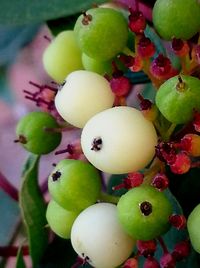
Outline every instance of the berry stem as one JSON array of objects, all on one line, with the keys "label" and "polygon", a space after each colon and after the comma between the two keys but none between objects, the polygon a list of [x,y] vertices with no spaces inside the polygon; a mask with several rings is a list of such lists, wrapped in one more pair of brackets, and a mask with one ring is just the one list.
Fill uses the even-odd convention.
[{"label": "berry stem", "polygon": [[132,51],[127,47],[125,47],[122,52],[124,54],[128,56],[130,56],[135,57],[135,53]]},{"label": "berry stem", "polygon": [[99,198],[100,201],[103,201],[111,203],[117,204],[120,198],[121,197],[111,195],[104,192],[101,192]]},{"label": "berry stem", "polygon": [[[2,257],[6,257],[17,256],[19,248],[20,247],[14,246],[0,246],[0,256]],[[24,246],[22,247],[21,248],[22,254],[25,256],[29,255],[29,250],[28,246]]]},{"label": "berry stem", "polygon": [[4,192],[6,192],[13,200],[18,201],[18,191],[7,179],[0,171],[0,188],[4,190]]},{"label": "berry stem", "polygon": [[162,237],[158,237],[158,240],[160,244],[164,254],[169,253],[164,241]]}]

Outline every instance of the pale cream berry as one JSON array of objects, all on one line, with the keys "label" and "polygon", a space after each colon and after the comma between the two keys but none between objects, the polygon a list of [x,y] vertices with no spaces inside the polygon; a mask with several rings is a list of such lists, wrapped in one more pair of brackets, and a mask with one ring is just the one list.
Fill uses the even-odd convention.
[{"label": "pale cream berry", "polygon": [[89,120],[83,129],[81,137],[81,146],[86,157],[94,166],[102,171],[113,174],[122,174],[136,171],[145,167],[153,158],[155,151],[155,146],[157,143],[157,136],[156,131],[152,123],[146,119],[140,111],[131,107],[119,106],[121,107],[114,107],[104,111],[96,115]]},{"label": "pale cream berry", "polygon": [[114,95],[112,92],[109,82],[102,76],[96,73],[83,70],[73,72],[67,76],[65,83],[61,89],[58,92],[55,98],[55,102],[56,108],[61,117],[69,123],[77,127],[82,128],[91,117],[100,112],[113,106],[114,100]]},{"label": "pale cream berry", "polygon": [[122,263],[129,257],[132,252],[135,245],[135,241],[128,235],[124,232],[120,225],[118,221],[116,205],[108,203],[99,203],[89,207],[79,214],[74,223],[72,227],[71,234],[71,242],[74,249],[78,254],[82,258],[87,260],[90,264],[96,268],[113,268],[118,266]]}]

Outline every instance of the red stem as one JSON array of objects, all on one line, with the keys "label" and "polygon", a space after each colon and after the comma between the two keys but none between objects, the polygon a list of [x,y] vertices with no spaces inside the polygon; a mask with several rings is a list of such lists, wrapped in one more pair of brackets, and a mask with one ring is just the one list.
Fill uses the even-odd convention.
[{"label": "red stem", "polygon": [[160,244],[164,254],[168,253],[168,250],[162,237],[158,237],[158,240]]},{"label": "red stem", "polygon": [[7,179],[0,171],[0,188],[4,190],[10,197],[16,201],[18,201],[18,191]]},{"label": "red stem", "polygon": [[[19,248],[18,246],[3,246],[5,247],[0,246],[0,256],[2,257],[6,257],[17,256],[17,255]],[[22,253],[24,256],[29,255],[29,250],[28,246],[23,246],[21,249]]]}]

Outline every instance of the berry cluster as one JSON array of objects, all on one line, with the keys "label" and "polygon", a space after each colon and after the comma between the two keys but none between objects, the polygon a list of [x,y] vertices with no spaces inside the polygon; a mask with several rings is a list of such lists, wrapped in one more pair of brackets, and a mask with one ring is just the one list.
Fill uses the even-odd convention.
[{"label": "berry cluster", "polygon": [[[194,249],[200,252],[200,238],[198,228],[200,221],[200,210],[198,205],[190,216],[187,224],[185,216],[174,214],[173,206],[165,191],[171,185],[166,172],[169,166],[172,173],[181,174],[188,172],[190,168],[199,166],[200,148],[200,81],[195,71],[199,68],[199,44],[187,40],[197,34],[200,27],[200,4],[195,0],[157,0],[153,9],[153,23],[155,29],[163,39],[171,40],[171,49],[180,60],[181,68],[175,68],[167,55],[157,54],[156,45],[146,34],[147,21],[136,3],[135,8],[129,8],[125,15],[119,8],[97,7],[88,10],[78,17],[73,31],[63,31],[52,40],[44,52],[43,61],[45,70],[54,81],[54,86],[31,84],[38,88],[37,92],[24,91],[27,99],[34,101],[41,110],[27,115],[19,121],[16,130],[17,139],[28,151],[39,155],[46,154],[57,148],[61,140],[62,131],[71,128],[82,128],[80,139],[73,142],[54,154],[66,153],[65,158],[56,164],[48,179],[48,189],[51,196],[46,213],[48,224],[55,234],[66,239],[71,239],[72,246],[80,257],[74,267],[87,263],[97,268],[110,268],[119,267],[129,268],[138,267],[139,256],[145,257],[144,268],[173,267],[189,255],[189,238]],[[140,109],[128,106],[126,100],[135,91],[127,73],[143,71],[149,78],[157,91],[155,101],[146,99],[140,94],[136,95]],[[124,188],[128,191],[119,197],[102,192],[102,177],[103,173],[116,174],[124,174],[124,178],[119,185],[113,186],[113,191]],[[172,228],[182,229],[187,227],[189,232],[188,240],[180,241],[170,253],[161,237]],[[158,243],[164,251],[160,259],[155,258]],[[134,51],[128,44],[130,38],[134,44]],[[185,9],[191,24],[185,23],[186,19]]]}]

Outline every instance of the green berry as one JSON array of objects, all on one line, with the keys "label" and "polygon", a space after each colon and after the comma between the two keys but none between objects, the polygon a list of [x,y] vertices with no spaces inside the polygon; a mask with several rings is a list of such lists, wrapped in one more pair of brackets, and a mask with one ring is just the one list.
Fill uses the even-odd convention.
[{"label": "green berry", "polygon": [[106,61],[115,57],[118,53],[122,51],[126,45],[127,40],[128,36],[128,28],[126,20],[123,15],[119,12],[115,10],[108,8],[94,8],[87,11],[86,14],[80,15],[75,25],[74,29],[77,41],[82,52],[89,56],[89,57],[103,61]]},{"label": "green berry", "polygon": [[79,213],[77,212],[68,211],[63,208],[59,205],[53,200],[51,200],[48,205],[47,207],[46,214],[47,221],[50,227],[54,233],[63,238],[68,239],[70,238],[71,230],[73,224],[75,220]]},{"label": "green berry", "polygon": [[99,74],[102,75],[108,74],[108,75],[112,73],[112,66],[111,61],[100,61],[92,58],[83,53],[82,56],[82,62],[85,69],[86,70],[94,72]]},{"label": "green berry", "polygon": [[166,197],[164,193],[159,191],[155,188],[151,186],[145,185],[141,185],[143,186],[136,187],[130,190],[120,198],[117,206],[119,219],[125,231],[134,238],[140,240],[150,240],[155,238],[167,232],[170,228],[169,217],[172,213],[172,206],[169,201]]},{"label": "green berry", "polygon": [[101,188],[101,182],[99,174],[97,170],[93,166],[88,163],[78,160],[65,159],[60,161],[52,172],[49,177],[48,184],[49,191],[52,197],[59,205],[68,210],[73,211],[80,211],[95,203],[99,196]]},{"label": "green berry", "polygon": [[117,209],[115,205],[108,203],[99,203],[91,206],[84,210],[80,214],[76,219],[72,227],[71,234],[71,239],[72,245],[74,249],[78,254],[82,258],[87,260],[89,264],[96,268],[113,268],[117,267],[125,261],[129,257],[132,252],[135,245],[135,240],[125,233],[120,224],[117,217]]},{"label": "green berry", "polygon": [[200,222],[200,204],[196,206],[190,214],[187,221],[187,226],[191,243],[193,248],[199,253],[200,253],[200,228],[199,230]]},{"label": "green berry", "polygon": [[193,116],[194,110],[200,110],[200,96],[199,92],[200,84],[200,79],[190,76],[182,75],[180,76],[176,76],[169,79],[164,83],[160,87],[156,95],[156,104],[158,108],[165,118],[169,121],[176,124],[182,124],[186,123],[191,120]]},{"label": "green berry", "polygon": [[46,71],[49,75],[51,77],[58,83],[62,83],[66,76],[73,71],[81,69],[83,69],[81,57],[81,52],[76,42],[75,38],[74,31],[64,31],[60,33],[59,33],[46,49],[43,56],[43,64]]},{"label": "green berry", "polygon": [[60,143],[61,141],[61,133],[50,131],[48,131],[48,128],[53,130],[54,128],[58,128],[58,125],[54,117],[50,115],[51,114],[44,112],[36,111],[28,114],[21,118],[17,125],[16,130],[17,140],[15,141],[21,142],[24,147],[27,150],[35,154],[41,155],[42,154],[47,154],[54,150]]},{"label": "green berry", "polygon": [[200,3],[196,0],[157,0],[154,6],[153,11],[153,21],[155,28],[163,39],[169,40],[173,38],[182,39],[189,39],[197,33],[200,29]]}]

